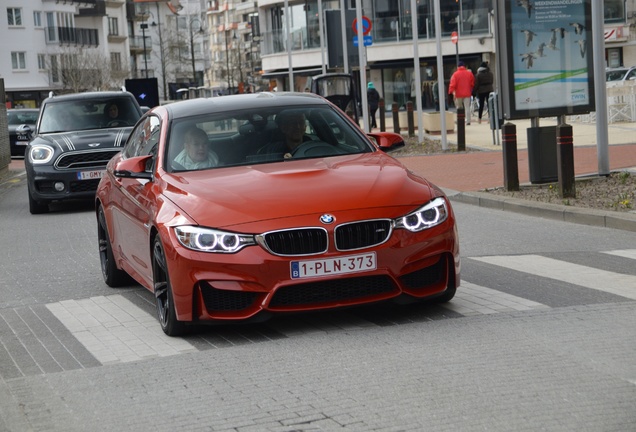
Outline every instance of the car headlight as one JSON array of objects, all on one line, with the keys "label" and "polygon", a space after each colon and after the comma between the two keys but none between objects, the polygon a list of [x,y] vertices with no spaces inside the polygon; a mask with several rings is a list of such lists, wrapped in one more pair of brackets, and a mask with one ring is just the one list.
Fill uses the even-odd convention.
[{"label": "car headlight", "polygon": [[253,235],[240,234],[195,226],[179,226],[174,228],[179,242],[185,247],[192,250],[204,252],[225,253],[235,253],[244,247],[257,244],[256,243]]},{"label": "car headlight", "polygon": [[37,164],[44,164],[50,162],[53,157],[54,153],[54,149],[47,145],[38,144],[40,145],[35,145],[31,147],[29,153],[29,157],[32,163]]},{"label": "car headlight", "polygon": [[416,232],[433,227],[442,223],[448,218],[448,210],[446,201],[443,197],[438,197],[416,211],[395,220],[395,224],[396,228],[401,228],[406,229],[412,232]]}]

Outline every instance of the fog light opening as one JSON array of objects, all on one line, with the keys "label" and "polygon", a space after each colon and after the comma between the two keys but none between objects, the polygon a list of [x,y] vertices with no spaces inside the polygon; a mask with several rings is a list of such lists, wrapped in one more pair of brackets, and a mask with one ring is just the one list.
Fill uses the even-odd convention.
[{"label": "fog light opening", "polygon": [[64,191],[65,187],[64,183],[62,182],[55,182],[54,187],[57,192],[61,192]]}]

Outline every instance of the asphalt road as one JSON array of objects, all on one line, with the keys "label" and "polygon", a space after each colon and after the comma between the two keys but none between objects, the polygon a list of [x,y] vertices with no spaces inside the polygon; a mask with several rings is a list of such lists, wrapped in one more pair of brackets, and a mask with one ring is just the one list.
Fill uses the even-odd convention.
[{"label": "asphalt road", "polygon": [[186,430],[217,431],[539,431],[636,431],[636,233],[567,223],[456,203],[462,251],[462,284],[455,299],[447,305],[383,306],[283,317],[258,325],[203,328],[200,333],[183,338],[165,338],[156,321],[152,295],[138,285],[112,290],[102,282],[97,254],[96,225],[91,205],[61,205],[48,215],[29,215],[25,182],[20,177],[0,187],[0,415],[0,431],[163,431]]}]

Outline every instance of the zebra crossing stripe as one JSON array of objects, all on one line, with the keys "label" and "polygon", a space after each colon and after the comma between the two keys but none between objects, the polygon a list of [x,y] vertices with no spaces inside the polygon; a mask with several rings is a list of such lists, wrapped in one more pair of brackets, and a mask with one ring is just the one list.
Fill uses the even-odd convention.
[{"label": "zebra crossing stripe", "polygon": [[629,250],[624,250],[606,251],[603,253],[607,254],[636,260],[636,249],[631,249]]},{"label": "zebra crossing stripe", "polygon": [[549,309],[549,306],[499,291],[464,281],[461,281],[461,287],[451,302],[444,304],[443,307],[463,315],[468,316],[517,311],[523,311],[541,309]]},{"label": "zebra crossing stripe", "polygon": [[520,255],[514,256],[471,257],[471,259],[498,266],[543,277],[557,280],[592,289],[601,291],[636,300],[636,276],[617,273],[562,261],[537,255]]},{"label": "zebra crossing stripe", "polygon": [[156,318],[120,295],[111,296],[101,296],[78,300],[69,300],[48,304],[47,307],[93,356],[103,364],[123,363],[156,357],[161,357],[197,351],[195,347],[185,340],[166,336],[162,331]]}]

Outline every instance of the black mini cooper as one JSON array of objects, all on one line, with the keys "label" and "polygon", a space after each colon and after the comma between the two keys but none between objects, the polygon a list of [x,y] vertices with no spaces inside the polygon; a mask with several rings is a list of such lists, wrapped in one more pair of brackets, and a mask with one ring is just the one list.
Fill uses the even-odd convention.
[{"label": "black mini cooper", "polygon": [[142,115],[142,111],[135,98],[131,93],[120,91],[92,92],[49,97],[43,102],[33,136],[25,152],[25,165],[28,183],[29,207],[31,214],[47,213],[51,202],[74,199],[92,199],[109,160],[120,151],[135,124]]}]

